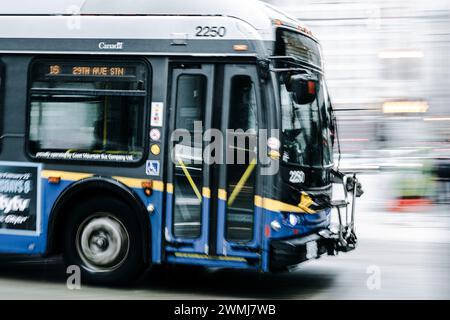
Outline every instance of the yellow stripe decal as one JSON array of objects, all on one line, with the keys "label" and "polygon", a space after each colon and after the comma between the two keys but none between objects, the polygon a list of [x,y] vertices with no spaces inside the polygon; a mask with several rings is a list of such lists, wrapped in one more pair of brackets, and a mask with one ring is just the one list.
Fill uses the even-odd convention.
[{"label": "yellow stripe decal", "polygon": [[263,198],[260,196],[255,196],[254,199],[254,205],[258,207],[263,207]]},{"label": "yellow stripe decal", "polygon": [[[59,171],[53,170],[43,170],[41,176],[43,178],[55,177],[59,177],[63,180],[70,181],[78,181],[84,179],[89,178],[94,176],[94,174],[74,172]],[[114,176],[112,178],[121,182],[130,187],[135,188],[142,188],[142,182],[149,180],[145,179],[140,179],[124,177]],[[161,181],[153,181],[153,190],[164,192],[164,183]]]},{"label": "yellow stripe decal", "polygon": [[91,177],[94,175],[92,174],[83,173],[71,172],[60,171],[50,170],[43,170],[41,176],[43,178],[55,177],[59,177],[63,180],[76,181]]},{"label": "yellow stripe decal", "polygon": [[313,210],[299,205],[300,206],[291,205],[280,201],[267,198],[263,198],[258,196],[256,197],[255,198],[255,205],[256,205],[270,211],[281,211],[285,212],[304,213],[314,214],[316,211]]},{"label": "yellow stripe decal", "polygon": [[[113,176],[112,178],[132,188],[142,188],[142,183],[150,180],[144,179],[130,178],[117,176]],[[161,181],[152,181],[152,189],[158,191],[163,192],[164,190],[164,183]]]},{"label": "yellow stripe decal", "polygon": [[112,177],[112,178],[128,186],[128,187],[137,188],[142,188],[142,182],[147,180],[131,178],[115,176]]},{"label": "yellow stripe decal", "polygon": [[191,176],[185,165],[181,159],[179,159],[178,163],[179,163],[181,167],[183,172],[188,180],[193,190],[200,201],[202,201],[202,196],[196,185]]},{"label": "yellow stripe decal", "polygon": [[302,192],[300,200],[300,203],[297,205],[308,213],[315,213],[315,211],[311,209],[310,208],[311,205],[315,204],[311,197],[306,193],[304,192]]},{"label": "yellow stripe decal", "polygon": [[234,261],[241,262],[246,262],[246,259],[238,257],[215,256],[204,255],[202,254],[198,254],[184,253],[176,252],[175,255],[176,257],[185,258],[203,259],[212,260]]},{"label": "yellow stripe decal", "polygon": [[219,189],[218,192],[218,198],[221,200],[226,201],[227,199],[227,192],[223,189]]},{"label": "yellow stripe decal", "polygon": [[231,194],[227,204],[230,206],[233,204],[236,198],[242,189],[249,178],[255,167],[257,163],[256,158],[253,158],[249,165],[246,169],[244,173],[235,187]]},{"label": "yellow stripe decal", "polygon": [[164,190],[164,183],[161,181],[153,181],[153,189],[157,191],[163,192]]},{"label": "yellow stripe decal", "polygon": [[210,188],[206,187],[203,187],[202,191],[203,197],[207,198],[211,198],[211,193]]},{"label": "yellow stripe decal", "polygon": [[[280,201],[262,197],[260,196],[255,196],[254,200],[255,206],[263,208],[272,211],[280,211],[313,214],[317,212],[307,207],[312,204],[311,199],[308,195],[302,194],[301,200],[298,206],[288,204]],[[42,178],[59,177],[63,180],[72,181],[77,181],[94,176],[93,174],[74,172],[70,172],[51,170],[43,170],[41,176]],[[115,179],[125,184],[130,187],[141,188],[142,186],[142,181],[147,181],[149,180],[121,177],[112,177]],[[162,192],[164,191],[164,183],[161,181],[153,181],[153,189]],[[223,189],[218,189],[218,199],[225,201],[227,200],[227,192]],[[210,189],[206,187],[202,189],[204,197],[210,197]],[[173,183],[169,183],[165,186],[168,193],[173,193]],[[196,196],[201,200],[201,195],[194,183]],[[192,179],[189,175],[185,175],[189,178]]]}]

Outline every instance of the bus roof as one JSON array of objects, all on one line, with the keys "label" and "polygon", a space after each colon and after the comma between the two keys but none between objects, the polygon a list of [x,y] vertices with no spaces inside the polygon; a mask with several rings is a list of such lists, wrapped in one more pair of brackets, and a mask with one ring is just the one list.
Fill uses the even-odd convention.
[{"label": "bus roof", "polygon": [[[197,39],[192,32],[199,26],[211,27],[221,24],[227,28],[227,35],[221,39],[215,40],[243,40],[259,42],[254,51],[260,53],[263,49],[267,55],[268,49],[263,43],[267,41],[275,42],[274,21],[281,21],[284,25],[296,28],[302,24],[287,14],[259,0],[197,0],[193,1],[179,0],[135,0],[131,1],[115,0],[16,0],[0,6],[0,35],[0,39],[5,38],[28,39],[32,38],[39,39],[51,38],[66,39],[164,39],[172,40],[185,32],[188,39]],[[83,28],[74,28],[73,24],[64,17],[74,15],[80,17]],[[200,40],[211,40],[205,37]],[[121,24],[121,28],[116,27]]]},{"label": "bus roof", "polygon": [[131,1],[115,0],[38,0],[16,0],[0,6],[0,15],[66,15],[70,14],[93,15],[169,15],[178,16],[182,15],[191,16],[222,16],[238,18],[248,23],[258,30],[266,30],[274,19],[278,19],[294,25],[300,25],[299,21],[278,9],[268,4],[258,0],[197,0],[193,1],[179,0],[135,0]]}]

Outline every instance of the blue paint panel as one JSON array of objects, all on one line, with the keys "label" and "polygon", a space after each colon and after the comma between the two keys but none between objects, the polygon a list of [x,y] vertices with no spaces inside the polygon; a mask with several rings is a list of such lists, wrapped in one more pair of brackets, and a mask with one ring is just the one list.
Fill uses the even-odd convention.
[{"label": "blue paint panel", "polygon": [[41,253],[40,242],[40,237],[32,236],[28,236],[8,235],[2,234],[4,235],[0,235],[0,253],[17,254],[28,254],[32,255]]},{"label": "blue paint panel", "polygon": [[[42,178],[42,189],[41,193],[42,197],[41,224],[41,234],[37,236],[5,235],[5,234],[0,235],[0,253],[17,254],[31,254],[36,255],[46,253],[47,247],[48,231],[51,211],[55,202],[62,192],[74,182],[62,180],[59,184],[49,184],[48,179]],[[161,263],[161,245],[162,214],[163,192],[155,191],[149,198],[145,195],[142,189],[136,188],[134,191],[146,206],[152,202],[156,210],[152,214],[148,213],[151,224],[151,259],[153,263]]]},{"label": "blue paint panel", "polygon": [[[314,214],[298,214],[299,224],[293,227],[288,224],[286,213],[275,212],[255,207],[255,224],[253,240],[246,245],[257,248],[260,244],[263,252],[262,261],[262,271],[268,271],[269,261],[269,249],[270,239],[277,239],[298,236],[319,230],[328,226],[330,222],[330,209]],[[68,181],[62,181],[58,184],[50,184],[47,179],[42,179],[42,187],[41,234],[37,236],[9,235],[0,235],[0,253],[21,254],[40,254],[45,253],[47,244],[49,216],[54,203],[60,194],[74,182]],[[151,203],[155,206],[155,211],[149,214],[151,225],[151,259],[153,263],[162,263],[162,245],[163,223],[162,218],[163,214],[164,192],[156,191],[148,198],[141,189],[137,187],[134,191],[146,206]],[[226,202],[219,199],[218,210],[218,252],[224,252],[228,255],[247,258],[259,258],[259,253],[241,251],[231,247],[233,244],[225,240],[225,216]],[[167,248],[168,251],[203,253],[205,246],[208,242],[208,214],[210,206],[210,199],[203,197],[202,210],[202,238],[194,240],[182,239],[183,242],[192,242],[194,247],[178,248]],[[184,258],[169,256],[167,262],[176,263],[194,264],[215,267],[250,268],[258,268],[244,262],[217,260]],[[283,227],[278,233],[270,229],[269,238],[263,235],[264,229],[274,220],[278,220]],[[172,194],[167,193],[167,200],[166,209],[168,213],[172,213]],[[167,214],[166,225],[172,226],[172,214]]]},{"label": "blue paint panel", "polygon": [[147,212],[150,221],[151,231],[150,229],[151,237],[151,248],[148,249],[151,250],[151,261],[156,264],[161,263],[161,248],[162,244],[161,239],[162,225],[162,221],[163,209],[162,211],[163,195],[165,193],[158,191],[154,191],[150,197],[147,197],[142,189],[138,188],[133,188],[134,191],[146,207],[150,204],[154,204],[155,211],[152,213]]},{"label": "blue paint panel", "polygon": [[[288,222],[288,217],[289,213],[283,213],[266,210],[264,210],[264,228],[269,229],[269,236],[263,238],[262,245],[263,250],[262,263],[262,269],[265,273],[269,271],[269,263],[270,239],[279,239],[297,237],[314,232],[315,232],[328,227],[330,223],[331,215],[331,209],[328,209],[315,214],[296,214],[300,220],[296,226],[291,226]],[[270,228],[270,223],[276,219],[281,225],[281,230],[275,231]]]},{"label": "blue paint panel", "polygon": [[217,221],[218,228],[217,229],[217,247],[216,249],[219,254],[223,254],[226,252],[225,239],[225,225],[223,222],[225,221],[226,201],[222,200],[218,200],[218,201],[217,209],[218,207]]}]

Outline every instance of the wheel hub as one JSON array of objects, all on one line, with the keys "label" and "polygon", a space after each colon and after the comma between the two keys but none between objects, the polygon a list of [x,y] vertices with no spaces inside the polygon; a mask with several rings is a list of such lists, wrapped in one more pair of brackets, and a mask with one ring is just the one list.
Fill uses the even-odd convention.
[{"label": "wheel hub", "polygon": [[94,271],[99,272],[111,271],[118,268],[123,262],[128,255],[129,247],[129,236],[127,231],[121,222],[111,215],[103,214],[97,214],[95,217],[91,217],[81,224],[77,233],[77,237],[76,241],[78,254],[88,268]]}]

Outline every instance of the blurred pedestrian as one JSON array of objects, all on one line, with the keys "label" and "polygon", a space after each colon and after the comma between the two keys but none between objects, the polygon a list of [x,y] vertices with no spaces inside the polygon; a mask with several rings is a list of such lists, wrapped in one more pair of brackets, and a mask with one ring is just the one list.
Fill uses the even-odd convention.
[{"label": "blurred pedestrian", "polygon": [[450,158],[437,158],[435,165],[435,178],[437,182],[436,199],[436,203],[450,203]]}]

